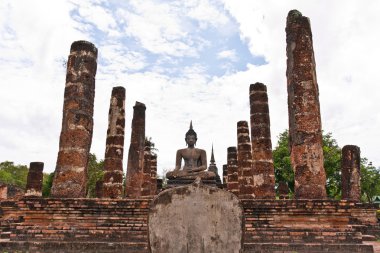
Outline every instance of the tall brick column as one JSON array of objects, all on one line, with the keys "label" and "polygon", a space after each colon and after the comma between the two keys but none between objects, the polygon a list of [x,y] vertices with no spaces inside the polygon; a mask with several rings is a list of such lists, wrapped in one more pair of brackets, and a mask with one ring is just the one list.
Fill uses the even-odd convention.
[{"label": "tall brick column", "polygon": [[97,49],[92,43],[85,41],[77,41],[72,43],[67,65],[66,83],[64,97],[62,128],[60,138],[59,149],[56,168],[51,193],[52,197],[77,198],[86,196],[87,170],[90,149],[92,140],[93,128],[93,111],[95,91],[95,77],[97,66]]},{"label": "tall brick column", "polygon": [[150,195],[156,195],[157,193],[157,156],[156,154],[152,154],[151,157],[151,162],[150,166],[151,172],[151,191]]},{"label": "tall brick column", "polygon": [[132,122],[132,126],[131,141],[128,156],[128,162],[126,178],[126,187],[125,191],[127,196],[132,198],[142,196],[142,192],[141,188],[144,181],[143,169],[144,157],[145,135],[145,114],[146,108],[144,104],[137,101],[134,107],[134,110]]},{"label": "tall brick column", "polygon": [[124,150],[125,115],[125,88],[120,86],[112,88],[112,93],[110,101],[109,118],[108,116],[109,123],[107,132],[106,147],[104,165],[104,169],[105,173],[103,179],[103,192],[102,196],[105,198],[122,198],[123,192],[123,165],[122,165]]},{"label": "tall brick column", "polygon": [[240,189],[239,196],[243,198],[250,198],[255,197],[254,190],[254,175],[252,165],[252,154],[251,143],[249,134],[248,121],[239,121],[237,124],[237,141],[238,145],[237,150],[238,170],[239,182],[239,187]]},{"label": "tall brick column", "polygon": [[273,161],[270,127],[270,122],[267,89],[265,85],[261,83],[250,84],[250,110],[251,132],[252,153],[253,163],[254,191],[255,197],[258,199],[274,199],[276,195],[275,190],[275,181]]},{"label": "tall brick column", "polygon": [[143,180],[142,187],[141,191],[142,191],[141,195],[144,196],[149,196],[151,193],[152,184],[151,171],[151,150],[149,146],[145,146],[144,150],[144,154],[143,173]]},{"label": "tall brick column", "polygon": [[28,173],[27,180],[25,195],[26,196],[41,197],[42,195],[43,172],[44,163],[42,162],[31,162],[30,165]]},{"label": "tall brick column", "polygon": [[291,162],[295,175],[295,199],[326,199],[326,178],[323,161],[321,121],[318,89],[311,31],[309,19],[296,10],[293,10],[288,13],[286,30],[287,52],[287,80],[288,100],[289,122],[289,141],[291,152]]},{"label": "tall brick column", "polygon": [[235,194],[235,195],[239,195],[239,188],[238,171],[237,152],[237,148],[235,147],[229,147],[227,150],[227,174],[228,172],[227,179],[227,190]]},{"label": "tall brick column", "polygon": [[228,173],[228,169],[227,164],[224,164],[223,167],[223,189],[227,189]]},{"label": "tall brick column", "polygon": [[360,147],[353,145],[345,145],[342,150],[342,167],[341,171],[342,193],[342,199],[350,200],[359,202],[361,194],[360,179]]}]

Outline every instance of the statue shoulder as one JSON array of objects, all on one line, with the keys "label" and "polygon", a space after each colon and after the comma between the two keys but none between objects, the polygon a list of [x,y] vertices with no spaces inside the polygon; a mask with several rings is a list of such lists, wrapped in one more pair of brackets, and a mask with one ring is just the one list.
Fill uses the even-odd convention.
[{"label": "statue shoulder", "polygon": [[195,148],[197,152],[201,153],[205,153],[207,152],[203,149]]}]

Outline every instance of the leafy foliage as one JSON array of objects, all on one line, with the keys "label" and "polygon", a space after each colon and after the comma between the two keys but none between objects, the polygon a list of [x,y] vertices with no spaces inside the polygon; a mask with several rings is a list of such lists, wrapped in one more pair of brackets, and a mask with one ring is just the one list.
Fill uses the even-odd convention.
[{"label": "leafy foliage", "polygon": [[368,163],[368,161],[365,157],[361,162],[361,183],[362,201],[370,202],[370,204],[373,200],[375,196],[379,196],[380,194],[380,170],[371,164],[373,163]]},{"label": "leafy foliage", "polygon": [[0,181],[6,184],[14,185],[19,187],[25,189],[26,185],[27,178],[28,172],[28,167],[24,165],[14,165],[14,163],[9,161],[5,161],[0,163]]},{"label": "leafy foliage", "polygon": [[43,197],[49,197],[53,181],[54,176],[54,172],[50,173],[43,173],[43,180],[42,193]]},{"label": "leafy foliage", "polygon": [[102,160],[98,161],[96,155],[91,153],[90,152],[88,167],[88,174],[87,191],[87,196],[91,198],[96,197],[96,183],[101,180],[103,179],[104,171],[104,161]]},{"label": "leafy foliage", "polygon": [[[332,133],[328,133],[322,135],[323,141],[324,165],[326,173],[326,188],[328,196],[336,199],[340,198],[341,192],[341,182],[340,168],[341,158],[341,148],[337,144],[336,140],[332,138]],[[275,170],[275,174],[276,182],[285,181],[288,185],[291,191],[294,192],[294,173],[291,166],[290,151],[288,137],[288,130],[286,130],[279,135],[279,140],[277,145],[273,152],[273,157]]]}]

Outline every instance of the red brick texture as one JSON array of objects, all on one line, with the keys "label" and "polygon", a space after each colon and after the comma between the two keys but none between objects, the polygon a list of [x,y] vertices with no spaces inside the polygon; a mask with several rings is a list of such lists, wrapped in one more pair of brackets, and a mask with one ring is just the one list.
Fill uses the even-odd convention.
[{"label": "red brick texture", "polygon": [[86,197],[87,171],[87,166],[93,131],[93,111],[95,92],[95,79],[97,64],[97,49],[92,43],[85,41],[77,41],[72,43],[67,65],[66,85],[64,95],[63,115],[57,162],[53,184],[51,191],[51,196],[67,198],[78,197]]}]

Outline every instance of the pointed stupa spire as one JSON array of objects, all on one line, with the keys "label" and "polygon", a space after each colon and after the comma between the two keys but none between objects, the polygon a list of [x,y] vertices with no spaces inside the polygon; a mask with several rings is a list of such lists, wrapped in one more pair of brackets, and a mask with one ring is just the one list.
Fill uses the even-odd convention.
[{"label": "pointed stupa spire", "polygon": [[211,159],[210,161],[211,165],[214,165],[215,163],[214,153],[213,148],[213,143],[212,146]]},{"label": "pointed stupa spire", "polygon": [[190,121],[190,125],[189,129],[193,129],[192,120]]}]

